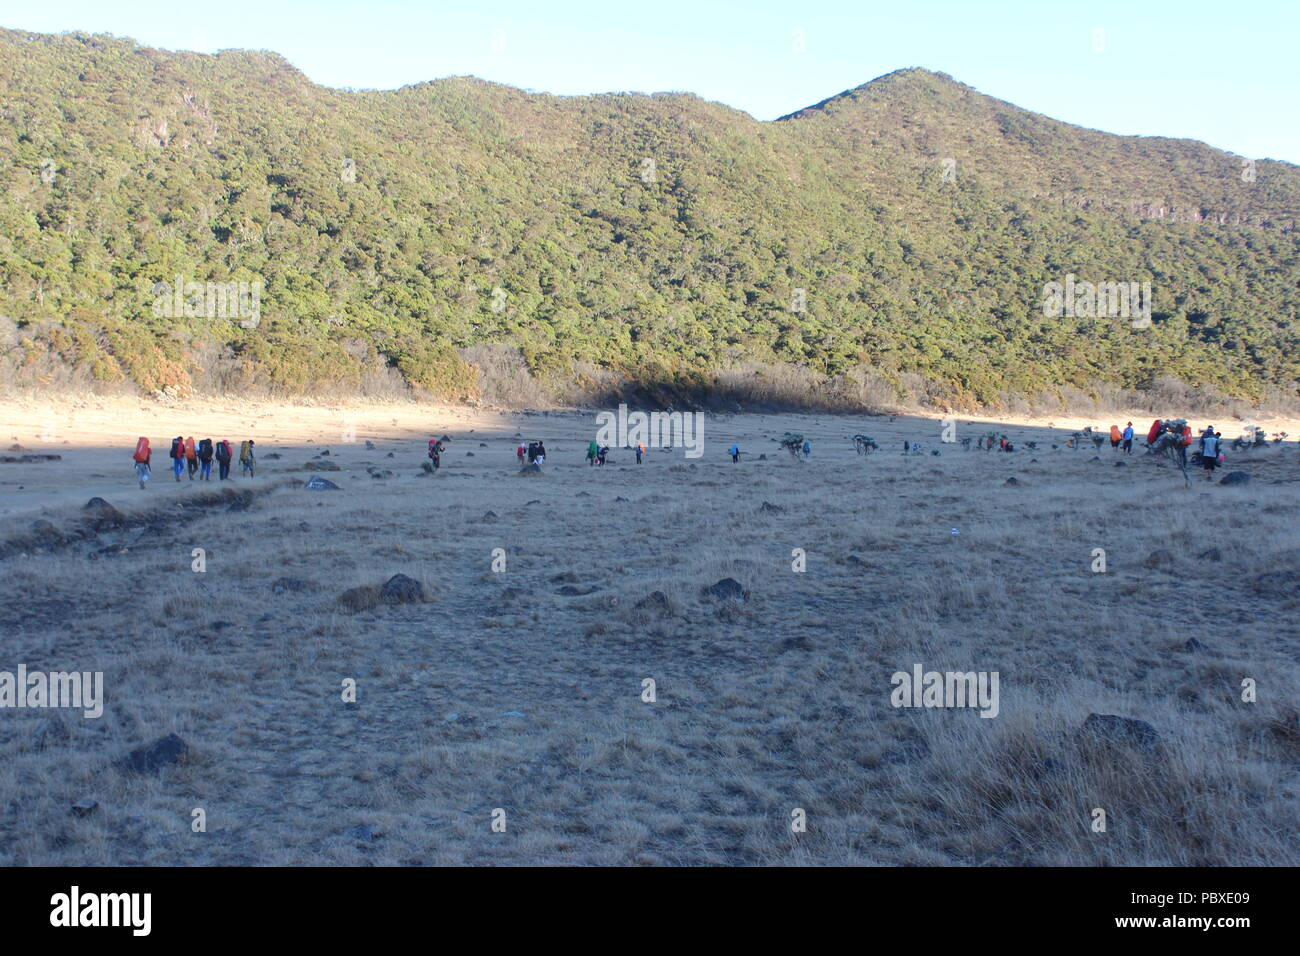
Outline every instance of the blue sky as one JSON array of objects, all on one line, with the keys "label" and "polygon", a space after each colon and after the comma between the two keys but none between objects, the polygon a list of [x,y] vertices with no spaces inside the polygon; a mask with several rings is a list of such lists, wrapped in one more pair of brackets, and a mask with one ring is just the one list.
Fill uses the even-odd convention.
[{"label": "blue sky", "polygon": [[335,87],[388,88],[466,73],[528,89],[568,95],[616,90],[686,90],[769,120],[901,67],[920,66],[947,73],[981,91],[1068,122],[1118,133],[1190,137],[1244,156],[1300,162],[1300,2],[1293,0],[1074,3],[1053,8],[1052,0],[994,2],[931,0],[919,3],[821,2],[634,0],[558,0],[554,2],[408,0],[0,0],[0,26],[46,32],[81,30],[129,36],[147,45],[207,52],[233,47],[275,50],[317,82]]}]

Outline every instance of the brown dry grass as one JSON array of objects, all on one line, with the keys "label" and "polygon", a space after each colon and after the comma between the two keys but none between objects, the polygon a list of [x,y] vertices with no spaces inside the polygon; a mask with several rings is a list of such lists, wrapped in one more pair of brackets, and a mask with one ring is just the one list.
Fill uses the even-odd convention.
[{"label": "brown dry grass", "polygon": [[[387,414],[361,412],[356,444],[329,444],[341,492],[310,493],[280,483],[322,446],[264,439],[260,494],[246,511],[174,509],[200,491],[158,471],[146,493],[132,487],[125,446],[69,448],[65,465],[0,465],[0,537],[22,535],[35,516],[72,530],[84,499],[96,493],[147,524],[0,562],[1,668],[104,670],[108,701],[100,721],[63,713],[68,739],[37,746],[48,711],[0,711],[0,861],[16,864],[809,864],[1296,865],[1300,735],[1296,722],[1300,548],[1295,444],[1231,462],[1255,476],[1248,487],[1193,486],[1138,453],[1117,469],[1112,451],[983,453],[945,446],[941,457],[898,455],[902,439],[935,442],[935,422],[751,416],[708,419],[704,459],[657,451],[639,469],[623,451],[602,471],[582,462],[590,416],[434,416],[404,433]],[[918,662],[937,670],[998,670],[1002,714],[891,708],[889,676]],[[1164,740],[1156,755],[1096,749],[1074,733],[1090,711],[1146,719]],[[116,759],[172,730],[191,745],[188,762],[155,778],[127,775]],[[400,571],[424,582],[427,602],[350,611],[337,600],[348,588],[376,586]],[[548,439],[547,475],[514,479],[515,431]],[[453,436],[441,474],[416,478],[426,436]],[[751,591],[744,605],[716,605],[699,589],[729,575]],[[796,463],[769,442],[789,429],[811,436],[814,459]],[[862,430],[882,441],[882,452],[859,459],[846,437]],[[293,422],[256,419],[261,433],[307,426],[310,410]],[[1244,676],[1259,682],[1258,704],[1239,700]],[[790,833],[792,808],[807,809],[808,833]],[[101,805],[85,819],[68,809],[82,795]],[[1107,809],[1107,833],[1090,832],[1092,808]],[[193,808],[206,809],[208,833],[189,831]],[[807,550],[807,572],[791,572],[791,548]],[[358,703],[341,702],[343,679],[358,681]],[[1107,574],[1089,571],[1096,547],[1107,550]],[[206,573],[190,570],[193,547],[207,549]],[[306,580],[305,590],[273,590],[281,576]],[[491,832],[491,811],[507,810],[507,832]],[[724,451],[736,439],[748,454],[734,467]],[[645,677],[657,681],[657,703],[640,700]],[[508,552],[505,572],[491,572],[493,548]],[[372,842],[346,835],[357,824],[374,828]],[[667,607],[635,606],[656,589]],[[1182,648],[1192,635],[1208,646],[1198,654]],[[1012,437],[1051,439],[1020,425]]]}]

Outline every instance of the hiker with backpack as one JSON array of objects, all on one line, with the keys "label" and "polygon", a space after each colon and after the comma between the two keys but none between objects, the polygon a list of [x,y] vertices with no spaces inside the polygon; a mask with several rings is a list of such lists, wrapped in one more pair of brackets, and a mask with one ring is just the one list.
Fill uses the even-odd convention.
[{"label": "hiker with backpack", "polygon": [[1213,472],[1217,466],[1220,453],[1219,440],[1215,433],[1208,429],[1201,439],[1201,462],[1206,474],[1207,481],[1213,481]]},{"label": "hiker with backpack", "polygon": [[729,450],[733,463],[738,463],[739,459],[740,450],[737,443],[733,443]]},{"label": "hiker with backpack", "polygon": [[1123,449],[1126,454],[1132,454],[1132,443],[1134,435],[1133,423],[1129,421],[1122,434],[1123,444]]},{"label": "hiker with backpack", "polygon": [[196,452],[195,443],[192,436],[186,439],[184,445],[184,451],[185,459],[189,480],[193,481],[198,465],[196,457]]},{"label": "hiker with backpack", "polygon": [[811,453],[811,445],[809,440],[804,440],[802,447],[802,456],[804,460],[809,460]]},{"label": "hiker with backpack", "polygon": [[642,460],[645,451],[644,444],[638,443],[635,450],[636,462],[638,465],[642,464]]},{"label": "hiker with backpack", "polygon": [[224,481],[229,478],[232,456],[232,448],[228,440],[223,440],[217,443],[215,450],[215,457],[218,463],[219,477],[219,481]]},{"label": "hiker with backpack", "polygon": [[242,473],[250,477],[255,476],[255,453],[254,448],[255,442],[250,439],[241,443],[240,460]]},{"label": "hiker with backpack", "polygon": [[596,440],[590,441],[587,449],[586,458],[587,459],[590,467],[595,465],[599,454],[599,447]]},{"label": "hiker with backpack", "polygon": [[182,436],[177,436],[172,441],[169,456],[172,460],[173,466],[173,471],[176,482],[180,482],[182,473],[184,469],[185,454],[184,447],[184,440]]},{"label": "hiker with backpack", "polygon": [[1122,433],[1117,425],[1112,425],[1110,429],[1110,439],[1113,451],[1118,451],[1120,445],[1122,440]]},{"label": "hiker with backpack", "polygon": [[540,467],[544,462],[546,454],[543,441],[539,440],[536,447],[536,455],[534,462]]},{"label": "hiker with backpack", "polygon": [[199,464],[200,476],[200,480],[205,481],[210,481],[211,467],[214,454],[213,441],[209,438],[205,438],[199,442],[196,454]]},{"label": "hiker with backpack", "polygon": [[134,467],[139,486],[143,490],[151,476],[150,467],[151,450],[148,438],[141,435],[138,439],[136,449],[133,456]]},{"label": "hiker with backpack", "polygon": [[428,444],[428,457],[432,464],[433,469],[436,470],[440,467],[440,460],[441,454],[444,449],[443,442],[439,439],[431,439]]},{"label": "hiker with backpack", "polygon": [[607,457],[609,450],[609,446],[602,446],[598,449],[597,456],[597,461],[601,468],[605,466]]}]

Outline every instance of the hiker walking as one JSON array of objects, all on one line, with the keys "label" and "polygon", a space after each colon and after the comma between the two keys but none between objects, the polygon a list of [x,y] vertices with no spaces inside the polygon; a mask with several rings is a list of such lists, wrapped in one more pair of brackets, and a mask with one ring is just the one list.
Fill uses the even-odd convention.
[{"label": "hiker walking", "polygon": [[643,444],[638,443],[635,450],[636,462],[639,466],[642,462],[642,460],[645,449]]},{"label": "hiker walking", "polygon": [[1122,435],[1121,431],[1117,425],[1112,425],[1110,429],[1110,438],[1113,451],[1118,451],[1120,445],[1122,440]]},{"label": "hiker walking", "polygon": [[1219,453],[1219,441],[1218,436],[1207,429],[1207,433],[1201,437],[1201,453],[1202,465],[1205,471],[1207,481],[1213,481],[1213,472],[1217,466]]},{"label": "hiker walking", "polygon": [[175,481],[179,483],[185,466],[185,461],[184,440],[182,436],[177,436],[172,441],[169,456],[172,460],[172,464]]},{"label": "hiker walking", "polygon": [[219,481],[224,481],[229,478],[232,456],[232,448],[228,440],[223,440],[217,443],[215,451],[215,457],[218,463],[219,477]]},{"label": "hiker walking", "polygon": [[591,440],[587,448],[586,459],[588,460],[589,466],[594,466],[599,454],[599,448],[596,440]]},{"label": "hiker walking", "polygon": [[211,469],[214,452],[213,441],[209,438],[200,440],[196,453],[199,464],[200,474],[200,480],[205,481],[210,481]]},{"label": "hiker walking", "polygon": [[544,463],[546,453],[543,441],[539,440],[537,443],[536,454],[534,461],[539,467]]},{"label": "hiker walking", "polygon": [[524,458],[526,450],[526,445],[522,441],[517,447],[516,453],[518,464],[522,467],[524,463]]},{"label": "hiker walking", "polygon": [[802,455],[804,460],[809,460],[811,453],[811,445],[809,440],[804,440],[802,447]]},{"label": "hiker walking", "polygon": [[1122,434],[1123,444],[1123,449],[1126,454],[1132,454],[1132,445],[1134,434],[1133,424],[1130,420],[1127,424]]},{"label": "hiker walking", "polygon": [[151,476],[150,467],[151,450],[148,438],[141,435],[138,439],[136,449],[133,456],[134,467],[139,486],[143,490]]},{"label": "hiker walking", "polygon": [[189,480],[193,481],[198,466],[196,455],[195,443],[193,437],[186,438],[184,445],[184,454]]},{"label": "hiker walking", "polygon": [[432,467],[436,470],[440,467],[440,457],[444,447],[441,439],[431,439],[428,444],[428,457],[432,463]]},{"label": "hiker walking", "polygon": [[255,476],[255,463],[254,448],[255,442],[251,439],[241,442],[240,459],[242,473],[250,477]]},{"label": "hiker walking", "polygon": [[597,461],[601,468],[605,466],[607,457],[609,450],[609,446],[601,446],[598,451],[597,456]]},{"label": "hiker walking", "polygon": [[737,443],[733,443],[729,450],[733,463],[738,463],[740,450]]}]

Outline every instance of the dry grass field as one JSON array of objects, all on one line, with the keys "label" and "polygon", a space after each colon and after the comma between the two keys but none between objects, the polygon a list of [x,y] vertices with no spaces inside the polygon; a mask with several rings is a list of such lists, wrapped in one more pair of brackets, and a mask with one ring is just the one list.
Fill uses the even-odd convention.
[{"label": "dry grass field", "polygon": [[[1086,419],[998,426],[1020,446],[1012,455],[940,443],[937,420],[746,415],[707,417],[703,457],[653,449],[642,466],[618,448],[602,470],[584,462],[592,414],[365,407],[351,410],[241,406],[222,411],[132,403],[0,407],[3,445],[61,454],[61,462],[0,463],[0,670],[103,671],[107,703],[99,720],[66,710],[0,709],[0,863],[7,865],[434,865],[455,864],[1274,865],[1299,863],[1300,455],[1295,442],[1227,459],[1250,484],[1192,483],[1146,454],[1049,447]],[[891,674],[924,670],[998,672],[1000,712],[891,706]],[[175,434],[259,441],[257,478],[175,484],[166,468],[166,439]],[[1146,721],[1159,740],[1108,740],[1079,730],[1092,712]],[[173,732],[187,744],[181,760],[152,772],[128,769],[122,758]],[[423,583],[422,601],[376,604],[372,590],[399,573]],[[154,440],[154,480],[139,491],[128,461],[137,433]],[[543,475],[520,477],[514,450],[520,437],[548,443]],[[773,441],[791,430],[812,440],[812,458],[795,461]],[[426,440],[451,436],[438,474],[422,474]],[[715,599],[702,590],[726,577],[741,582],[743,599]],[[300,487],[323,462],[339,491]],[[81,507],[97,494],[121,514],[108,520]],[[881,450],[858,456],[853,433],[872,434]],[[989,426],[958,418],[957,436],[974,438]],[[806,832],[792,832],[794,810],[806,812]],[[205,811],[206,833],[192,830],[194,809]],[[926,444],[920,454],[901,454],[904,439]]]}]

